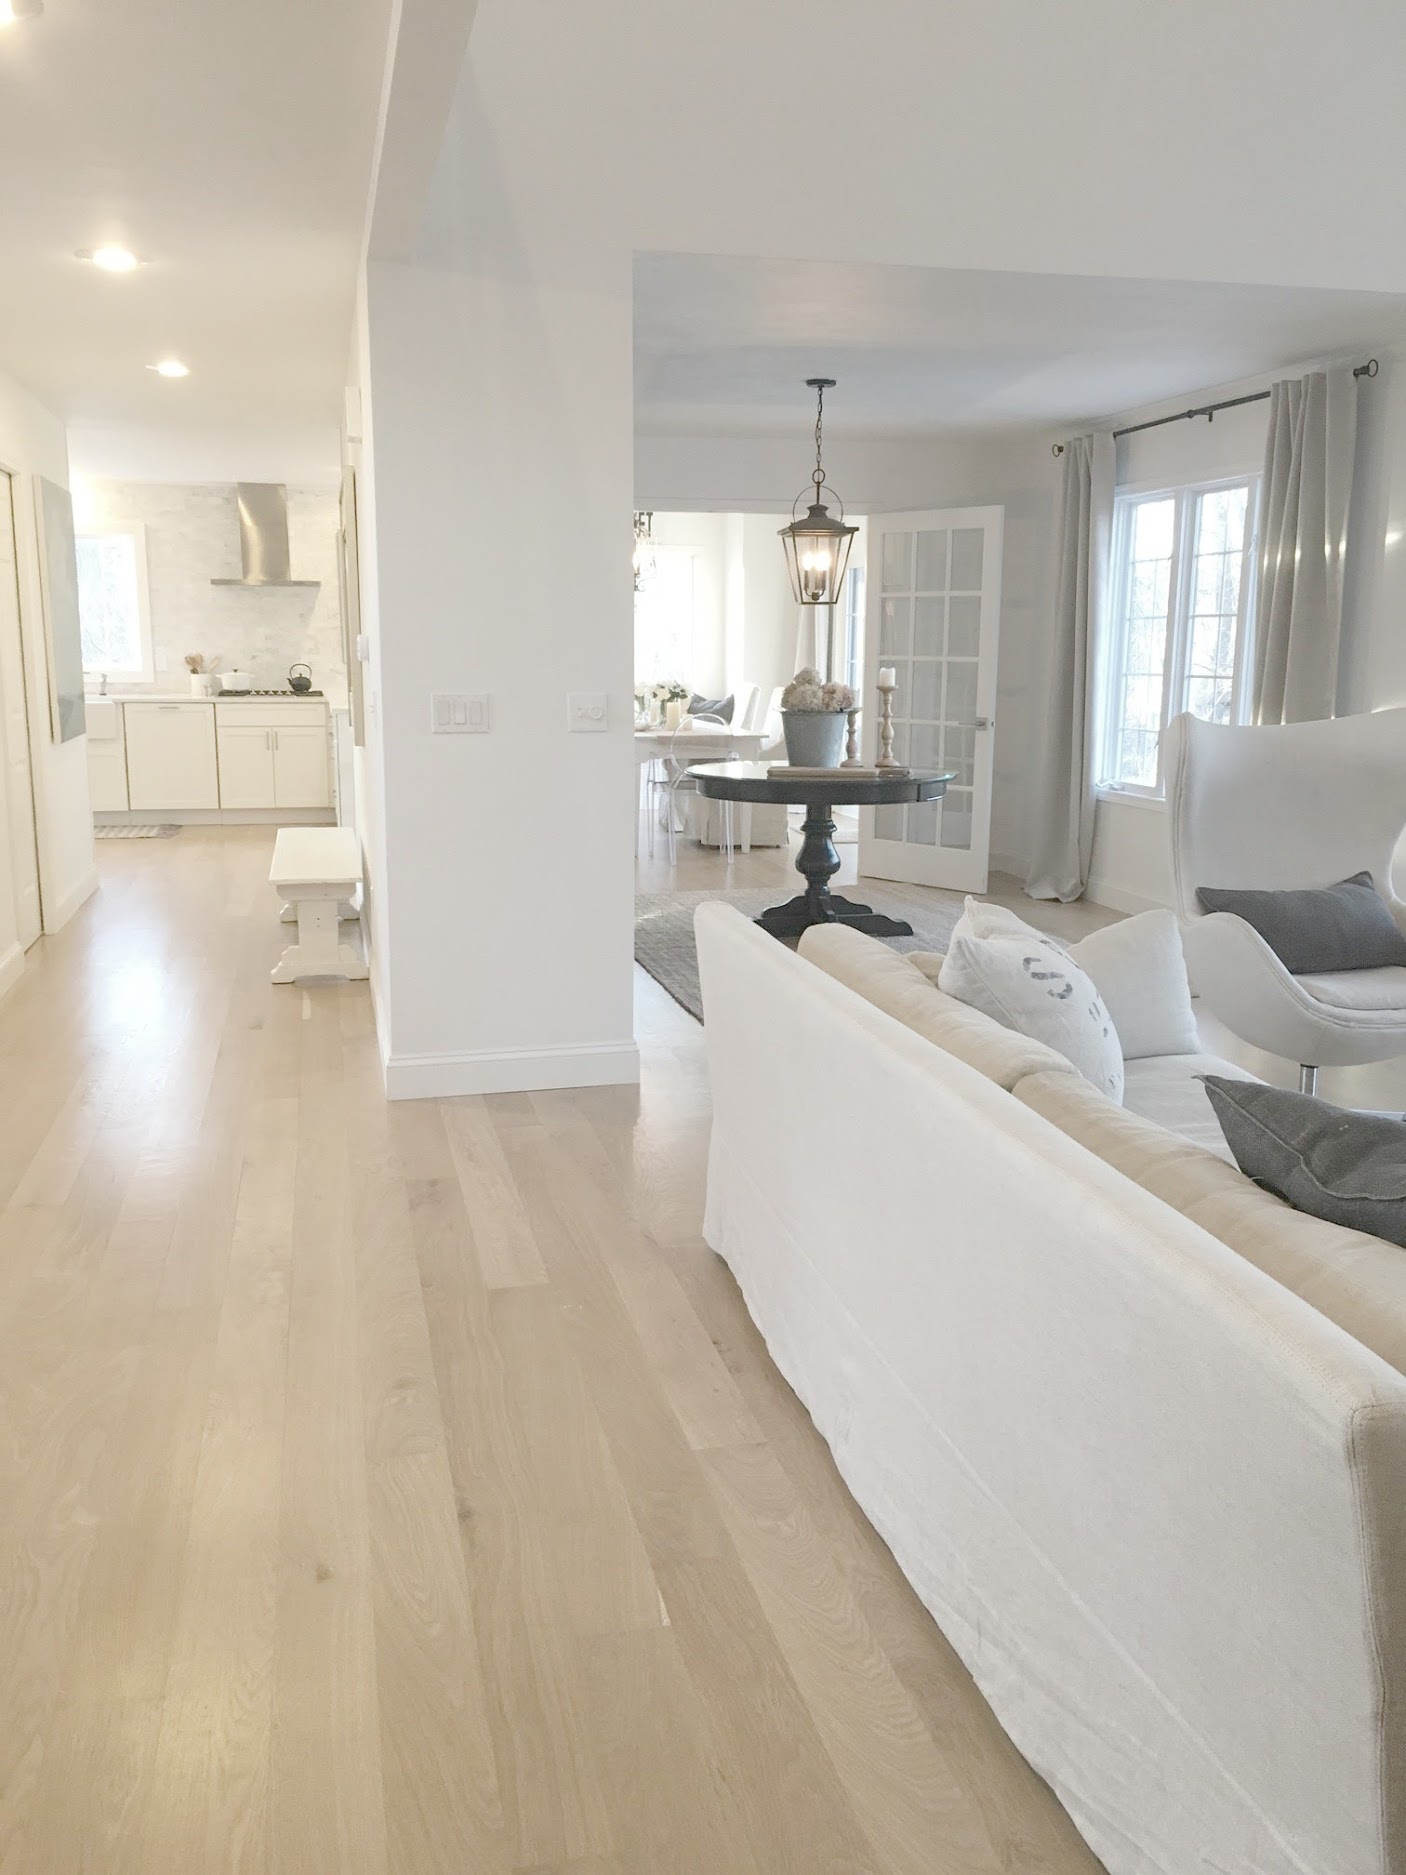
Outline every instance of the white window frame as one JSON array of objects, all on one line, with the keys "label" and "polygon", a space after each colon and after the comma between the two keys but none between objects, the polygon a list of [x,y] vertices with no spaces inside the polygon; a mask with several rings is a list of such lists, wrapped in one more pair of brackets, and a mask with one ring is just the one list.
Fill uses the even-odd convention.
[{"label": "white window frame", "polygon": [[[1166,729],[1173,715],[1172,698],[1185,695],[1189,649],[1189,619],[1185,604],[1190,587],[1195,541],[1190,520],[1202,496],[1230,488],[1247,487],[1247,527],[1242,549],[1241,608],[1233,683],[1232,720],[1239,725],[1249,721],[1258,551],[1261,474],[1249,471],[1167,486],[1148,484],[1119,488],[1115,500],[1106,645],[1099,676],[1100,731],[1097,794],[1101,798],[1154,804],[1165,800],[1164,750]],[[1116,774],[1126,667],[1127,634],[1126,599],[1133,512],[1142,502],[1175,499],[1176,509],[1168,605],[1168,644],[1165,658],[1156,783],[1149,785],[1111,779]]]},{"label": "white window frame", "polygon": [[686,667],[680,670],[662,669],[653,677],[636,668],[635,675],[636,684],[664,681],[676,681],[691,686],[697,653],[698,621],[698,549],[692,546],[656,540],[650,542],[657,568],[669,560],[688,567],[690,614],[686,645],[680,650],[679,661]]},{"label": "white window frame", "polygon": [[155,680],[145,524],[141,522],[105,522],[79,527],[75,530],[77,539],[126,537],[132,540],[134,547],[134,563],[141,656],[140,667],[114,667],[83,664],[85,677],[106,675],[135,682],[150,683]]}]

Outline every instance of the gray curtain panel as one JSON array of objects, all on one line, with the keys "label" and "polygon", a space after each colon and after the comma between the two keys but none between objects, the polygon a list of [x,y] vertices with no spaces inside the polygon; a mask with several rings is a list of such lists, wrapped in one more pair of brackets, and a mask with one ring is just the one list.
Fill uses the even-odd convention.
[{"label": "gray curtain panel", "polygon": [[1025,889],[1034,898],[1068,901],[1080,898],[1087,882],[1093,841],[1095,804],[1093,764],[1097,745],[1097,715],[1094,677],[1108,583],[1115,479],[1115,444],[1110,433],[1078,437],[1064,444],[1063,472],[1044,752],[1033,807],[1034,842]]},{"label": "gray curtain panel", "polygon": [[1357,416],[1357,385],[1350,366],[1273,384],[1260,507],[1260,555],[1255,624],[1254,721],[1265,725],[1331,718],[1336,711],[1343,600],[1343,573],[1351,500]]}]

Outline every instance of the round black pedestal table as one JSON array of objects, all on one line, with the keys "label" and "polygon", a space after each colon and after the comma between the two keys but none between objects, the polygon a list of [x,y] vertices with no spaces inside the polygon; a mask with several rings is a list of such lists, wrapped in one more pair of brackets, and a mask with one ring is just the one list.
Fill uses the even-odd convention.
[{"label": "round black pedestal table", "polygon": [[953,777],[945,773],[907,773],[897,777],[847,774],[842,768],[817,776],[788,776],[783,768],[772,774],[767,763],[730,761],[694,765],[688,770],[701,796],[724,801],[806,807],[802,849],[794,864],[806,881],[806,892],[761,914],[755,921],[779,940],[793,940],[812,925],[837,921],[876,936],[912,936],[912,926],[830,892],[828,883],[840,867],[832,811],[835,806],[878,806],[930,801],[942,797]]}]

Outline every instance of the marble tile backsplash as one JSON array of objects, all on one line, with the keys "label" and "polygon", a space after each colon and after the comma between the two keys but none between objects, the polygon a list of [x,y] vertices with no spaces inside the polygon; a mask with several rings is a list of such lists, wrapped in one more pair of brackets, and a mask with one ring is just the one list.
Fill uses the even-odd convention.
[{"label": "marble tile backsplash", "polygon": [[345,701],[346,677],[341,636],[337,562],[338,494],[290,487],[287,493],[292,577],[320,580],[319,588],[253,589],[213,587],[210,580],[242,573],[235,485],[177,485],[95,481],[89,484],[90,523],[111,526],[140,522],[145,530],[156,689],[184,689],[186,682],[185,653],[199,652],[216,659],[220,669],[248,671],[258,689],[284,685],[290,665],[298,660],[312,665],[313,683],[335,702]]}]

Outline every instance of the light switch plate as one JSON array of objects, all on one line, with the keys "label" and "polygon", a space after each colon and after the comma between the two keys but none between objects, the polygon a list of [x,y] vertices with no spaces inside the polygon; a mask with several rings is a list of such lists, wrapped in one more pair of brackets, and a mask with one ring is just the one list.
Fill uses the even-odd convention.
[{"label": "light switch plate", "polygon": [[568,729],[574,732],[604,732],[608,727],[608,700],[605,693],[568,693]]},{"label": "light switch plate", "polygon": [[489,697],[482,693],[434,693],[432,697],[432,731],[436,734],[457,734],[486,733],[489,728]]}]

